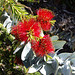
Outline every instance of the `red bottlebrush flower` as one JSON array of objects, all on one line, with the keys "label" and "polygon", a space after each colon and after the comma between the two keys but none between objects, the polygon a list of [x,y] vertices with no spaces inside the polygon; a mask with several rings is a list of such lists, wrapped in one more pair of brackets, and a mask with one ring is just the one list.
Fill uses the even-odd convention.
[{"label": "red bottlebrush flower", "polygon": [[14,62],[15,63],[17,63],[19,65],[23,65],[22,60],[18,57],[16,55]]},{"label": "red bottlebrush flower", "polygon": [[24,24],[23,22],[19,22],[18,25],[12,27],[11,34],[13,34],[16,38],[17,39],[21,41],[26,41],[28,39],[26,35],[27,34],[26,31],[26,27],[27,21],[24,21]]},{"label": "red bottlebrush flower", "polygon": [[46,35],[39,41],[34,41],[30,42],[32,43],[32,48],[35,53],[37,56],[41,56],[41,57],[47,54],[49,54],[49,53],[54,51],[54,48],[50,38],[48,35]]},{"label": "red bottlebrush flower", "polygon": [[44,21],[51,20],[54,16],[53,12],[47,9],[39,9],[37,12],[37,14],[40,18],[44,20]]},{"label": "red bottlebrush flower", "polygon": [[29,21],[24,21],[24,24],[23,22],[19,22],[18,25],[12,28],[11,34],[15,35],[15,37],[21,41],[27,41],[28,37],[30,39],[37,39],[35,38],[40,37],[41,29],[40,24],[39,26],[39,22],[37,22],[32,18],[33,19],[29,19]]},{"label": "red bottlebrush flower", "polygon": [[50,20],[55,16],[53,15],[52,11],[45,9],[39,9],[37,12],[38,18],[37,16],[37,21],[40,23],[43,30],[46,31],[50,30],[51,26]]},{"label": "red bottlebrush flower", "polygon": [[51,23],[48,21],[39,20],[40,23],[43,30],[45,31],[49,31],[51,27]]},{"label": "red bottlebrush flower", "polygon": [[17,32],[18,37],[20,41],[27,41],[28,37],[27,36],[27,31],[26,33],[27,29],[27,25],[26,27],[27,23],[27,21],[23,21],[25,22],[19,22],[17,26],[18,27]]}]

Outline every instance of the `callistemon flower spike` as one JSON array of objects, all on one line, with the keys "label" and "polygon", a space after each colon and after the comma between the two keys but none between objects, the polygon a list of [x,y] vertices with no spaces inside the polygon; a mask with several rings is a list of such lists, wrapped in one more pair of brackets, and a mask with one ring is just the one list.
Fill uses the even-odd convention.
[{"label": "callistemon flower spike", "polygon": [[39,9],[37,12],[38,18],[37,16],[37,20],[41,25],[42,29],[45,31],[49,31],[51,27],[52,23],[50,22],[54,16],[53,12],[47,9]]},{"label": "callistemon flower spike", "polygon": [[17,39],[21,41],[25,41],[33,39],[35,40],[35,39],[40,37],[41,29],[39,22],[37,22],[33,19],[35,18],[32,18],[27,21],[17,23],[19,24],[17,25],[13,27],[12,26],[11,34],[13,34],[16,38]]},{"label": "callistemon flower spike", "polygon": [[45,21],[50,20],[54,17],[54,13],[50,10],[46,9],[42,8],[44,9],[39,9],[37,12],[37,16],[38,14],[39,18],[44,20]]},{"label": "callistemon flower spike", "polygon": [[[31,24],[32,24],[32,25],[29,30],[30,37],[28,38],[31,39],[36,39],[40,37],[41,29],[39,22],[35,22],[37,21],[33,22],[33,25],[32,22],[33,18],[32,20],[31,18],[28,24]],[[28,26],[29,26],[30,25],[28,25]]]},{"label": "callistemon flower spike", "polygon": [[54,48],[51,40],[49,36],[50,35],[44,35],[44,37],[38,41],[36,41],[32,40],[31,44],[33,44],[31,46],[33,51],[34,51],[37,56],[43,57],[43,56],[48,54],[52,52],[54,52]]},{"label": "callistemon flower spike", "polygon": [[11,31],[11,35],[12,33],[15,37],[17,39],[20,41],[26,41],[27,39],[26,34],[28,34],[24,31],[26,31],[25,27],[26,29],[26,25],[23,24],[27,24],[27,21],[23,21],[25,22],[18,22],[18,24],[13,26]]}]

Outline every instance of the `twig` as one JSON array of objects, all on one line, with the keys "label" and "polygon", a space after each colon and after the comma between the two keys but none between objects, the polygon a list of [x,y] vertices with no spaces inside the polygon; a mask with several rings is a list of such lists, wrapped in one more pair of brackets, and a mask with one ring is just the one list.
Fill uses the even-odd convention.
[{"label": "twig", "polygon": [[31,8],[25,5],[20,3],[21,2],[16,2],[16,1],[14,2],[18,5],[20,5],[30,10],[30,11],[33,16],[33,12]]}]

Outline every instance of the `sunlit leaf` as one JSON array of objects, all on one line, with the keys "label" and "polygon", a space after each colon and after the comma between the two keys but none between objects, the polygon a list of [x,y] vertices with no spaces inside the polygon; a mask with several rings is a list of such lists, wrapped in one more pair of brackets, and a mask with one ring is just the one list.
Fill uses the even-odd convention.
[{"label": "sunlit leaf", "polygon": [[69,61],[68,61],[62,66],[61,70],[61,74],[66,75],[72,75],[72,72]]},{"label": "sunlit leaf", "polygon": [[67,41],[52,41],[55,49],[58,49],[63,48],[63,47],[66,42]]},{"label": "sunlit leaf", "polygon": [[42,68],[43,64],[43,63],[37,65],[36,64],[31,66],[29,69],[28,73],[32,73],[36,72]]},{"label": "sunlit leaf", "polygon": [[21,57],[21,58],[23,62],[26,58],[27,60],[27,55],[31,49],[31,43],[29,41],[25,46],[22,52]]},{"label": "sunlit leaf", "polygon": [[51,39],[52,41],[56,41],[60,38],[57,36],[52,36]]},{"label": "sunlit leaf", "polygon": [[17,52],[24,46],[25,42],[24,41],[22,42],[21,43],[16,49],[13,53],[14,54]]},{"label": "sunlit leaf", "polygon": [[56,20],[51,20],[50,22],[53,26],[55,24]]}]

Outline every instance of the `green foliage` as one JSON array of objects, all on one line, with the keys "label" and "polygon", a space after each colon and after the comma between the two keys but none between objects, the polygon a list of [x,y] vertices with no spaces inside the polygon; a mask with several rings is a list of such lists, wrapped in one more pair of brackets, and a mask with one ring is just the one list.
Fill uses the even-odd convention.
[{"label": "green foliage", "polygon": [[[14,40],[13,37],[7,32],[6,28],[3,27],[3,25],[0,23],[0,62],[2,65],[0,66],[0,69],[2,69],[2,67],[4,68],[4,72],[7,75],[6,72],[8,72],[12,70],[12,42]],[[3,73],[0,71],[0,75],[2,75],[1,73]],[[3,66],[3,65],[5,65]],[[9,64],[9,65],[8,65]],[[2,66],[2,67],[1,66]]]},{"label": "green foliage", "polygon": [[52,36],[51,39],[52,41],[56,41],[60,38],[57,36]]},{"label": "green foliage", "polygon": [[64,41],[53,41],[53,44],[55,49],[59,49],[63,47],[66,42]]},{"label": "green foliage", "polygon": [[[21,43],[17,41],[14,41],[14,39],[11,34],[7,33],[7,29],[2,26],[4,25],[0,23],[0,75],[2,75],[4,71],[5,75],[10,75],[14,73],[14,74],[19,75],[17,74],[21,75],[25,75],[23,74],[28,75],[40,75],[40,73],[38,72],[30,74],[27,73],[27,69],[24,69],[26,68],[20,65],[16,65],[14,62],[14,59],[15,55],[11,54],[14,52],[12,51],[16,49],[16,47]],[[3,71],[1,70],[4,69]],[[13,44],[13,42],[14,42],[14,43]],[[9,65],[8,66],[8,64],[9,64]]]},{"label": "green foliage", "polygon": [[57,39],[59,39],[58,36],[52,36],[51,38],[55,49],[61,49],[64,45],[66,42],[67,41],[61,41]]},{"label": "green foliage", "polygon": [[14,39],[14,37],[10,34],[8,33],[6,27],[5,29],[1,23],[0,24],[0,39],[1,41],[5,41],[7,39],[12,42]]},{"label": "green foliage", "polygon": [[[14,40],[14,37],[10,34],[8,33],[6,28],[0,23],[0,75],[4,74],[3,73],[3,71],[5,75],[10,75],[14,73],[14,74],[19,75],[17,74],[21,75],[25,74],[26,75],[39,75],[41,74],[37,72],[37,73],[32,74],[28,74],[25,68],[24,70],[22,65],[22,67],[19,66],[20,67],[19,70],[16,68],[15,69],[13,68],[17,66],[14,62],[14,59],[15,55],[13,55],[13,50],[14,50],[18,47],[19,43],[18,45],[19,42]],[[8,13],[9,13],[10,17],[13,19],[14,18],[18,18],[16,19],[21,20],[25,18],[25,16],[28,20],[30,17],[35,17],[37,16],[28,15],[27,16],[28,12],[26,12],[25,7],[24,9],[25,5],[23,5],[17,2],[19,0],[14,1],[16,0],[1,0],[0,3],[0,16],[1,16],[4,10]],[[3,67],[4,69],[2,72]]]},{"label": "green foliage", "polygon": [[0,16],[1,16],[3,9],[2,5],[3,5],[4,0],[0,0]]},{"label": "green foliage", "polygon": [[25,0],[28,2],[38,2],[39,4],[39,0]]},{"label": "green foliage", "polygon": [[[23,67],[19,66],[18,67],[20,68],[17,69],[16,67],[18,66],[13,62],[14,60],[15,55],[13,55],[13,51],[19,46],[20,42],[16,41],[15,43],[14,38],[11,34],[8,33],[6,27],[5,29],[1,23],[0,24],[0,63],[3,65],[0,65],[0,69],[4,69],[2,68],[4,64],[5,68],[3,72],[2,70],[0,73],[5,72],[6,75],[10,75],[13,74],[14,71],[14,74],[19,75],[17,74],[22,75],[24,74],[20,72],[22,72],[23,71],[25,75],[40,75],[40,73],[38,72],[30,74],[27,73],[27,69],[26,69],[22,66]],[[25,9],[24,7],[28,8],[29,10],[29,8],[24,5],[23,5],[19,3],[18,4],[18,0],[14,1],[16,0],[4,0],[0,1],[0,16],[4,10],[8,13],[9,13],[12,19],[17,18],[19,20],[21,20],[25,18],[29,19],[29,18],[33,17],[37,17],[38,16],[34,16],[30,14],[30,16],[28,13]],[[58,38],[59,40],[58,36],[53,36],[52,39],[55,49],[59,49],[63,47],[63,45],[67,42],[63,41],[59,41]],[[35,1],[37,0],[27,0],[27,2],[39,2],[39,0]],[[49,57],[50,59],[53,57],[47,55],[47,61]],[[51,21],[50,21],[53,25],[55,22],[55,20]],[[21,74],[18,73],[19,71],[20,73]],[[25,0],[21,0],[23,1]],[[51,68],[50,66],[49,68]]]},{"label": "green foliage", "polygon": [[[18,0],[14,1],[16,0],[3,0],[1,1],[0,2],[0,16],[1,16],[3,11],[5,10],[11,17],[13,20],[15,18],[19,20],[22,20],[26,18],[29,19],[31,17],[37,17],[32,15],[31,14],[33,14],[33,12],[30,7],[28,7],[18,2]],[[30,10],[30,12],[32,13],[30,14],[25,10],[25,9],[26,8]],[[36,2],[38,1],[32,0],[28,0],[27,1],[32,2]]]},{"label": "green foliage", "polygon": [[38,2],[39,4],[40,0],[19,0],[22,1],[33,2]]},{"label": "green foliage", "polygon": [[14,16],[20,20],[24,19],[26,17],[24,16],[28,14],[24,8],[25,7],[23,7],[20,5],[15,5],[15,4],[11,6],[12,8],[12,12],[13,16]]},{"label": "green foliage", "polygon": [[55,24],[56,20],[51,20],[50,22],[53,26]]},{"label": "green foliage", "polygon": [[0,16],[4,10],[8,13],[9,13],[12,18],[15,17],[20,20],[24,19],[25,17],[26,14],[27,16],[28,12],[27,13],[24,7],[25,7],[25,6],[19,3],[14,0],[2,0],[0,3]]}]

